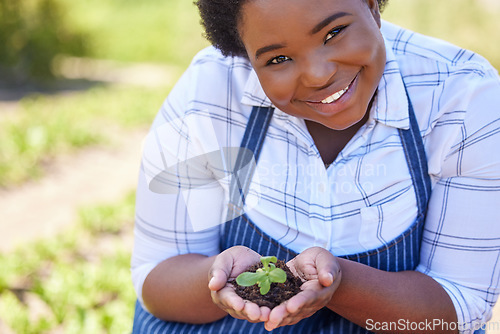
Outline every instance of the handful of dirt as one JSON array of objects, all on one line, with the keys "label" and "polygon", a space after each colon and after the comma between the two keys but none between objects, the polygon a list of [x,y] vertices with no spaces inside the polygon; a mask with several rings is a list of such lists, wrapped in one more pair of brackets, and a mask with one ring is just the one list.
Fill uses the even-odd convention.
[{"label": "handful of dirt", "polygon": [[[268,293],[263,296],[260,292],[260,288],[256,285],[244,287],[245,286],[240,286],[234,281],[229,282],[235,287],[236,292],[241,298],[255,303],[260,306],[266,306],[272,309],[301,291],[300,286],[301,288],[302,283],[301,279],[293,275],[284,261],[278,260],[275,267],[283,269],[286,272],[287,278],[284,283],[271,283],[271,287]],[[261,262],[249,267],[246,271],[250,272],[254,272],[263,266]]]}]

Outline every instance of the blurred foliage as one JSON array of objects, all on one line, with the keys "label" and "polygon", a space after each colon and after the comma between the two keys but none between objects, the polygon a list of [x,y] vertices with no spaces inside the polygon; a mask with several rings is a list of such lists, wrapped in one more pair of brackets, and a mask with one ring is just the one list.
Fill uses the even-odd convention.
[{"label": "blurred foliage", "polygon": [[91,234],[95,236],[108,233],[111,234],[119,234],[123,227],[122,225],[124,221],[130,220],[134,213],[132,204],[134,199],[130,194],[125,202],[131,205],[111,205],[107,204],[84,207],[79,210],[79,216],[82,227]]},{"label": "blurred foliage", "polygon": [[500,70],[500,38],[498,34],[500,30],[500,6],[492,4],[488,6],[487,1],[471,0],[437,1],[432,0],[389,0],[382,17],[387,20],[404,27],[423,34],[443,39],[461,47],[474,51],[489,60],[492,65]]},{"label": "blurred foliage", "polygon": [[57,54],[86,55],[86,36],[74,29],[67,20],[64,5],[56,0],[0,0],[0,64],[3,68],[4,76],[8,74],[12,75],[14,80],[24,82],[28,77],[41,78],[49,78],[53,76],[51,65],[52,61]]},{"label": "blurred foliage", "polygon": [[0,121],[0,180],[0,187],[14,186],[27,180],[43,176],[44,166],[50,163],[55,156],[73,151],[86,146],[99,144],[103,145],[110,141],[110,133],[116,135],[130,127],[145,127],[149,124],[159,108],[168,88],[162,87],[154,89],[150,88],[122,86],[109,87],[103,86],[98,86],[79,94],[71,95],[36,95],[23,99],[19,109],[14,116]]},{"label": "blurred foliage", "polygon": [[78,31],[83,31],[92,36],[90,43],[91,56],[100,59],[109,59],[130,62],[157,62],[186,67],[198,50],[209,44],[202,36],[202,29],[199,23],[198,11],[192,0],[143,0],[139,1],[125,0],[64,0],[71,9],[68,13],[71,22]]},{"label": "blurred foliage", "polygon": [[131,193],[118,203],[105,205],[94,208],[86,208],[82,212],[94,212],[90,215],[84,213],[77,227],[53,239],[40,241],[23,247],[8,255],[0,254],[0,320],[16,333],[33,334],[53,332],[72,334],[126,333],[131,331],[134,304],[136,297],[130,281],[130,245],[123,242],[124,236],[131,234],[135,198],[135,194]]}]

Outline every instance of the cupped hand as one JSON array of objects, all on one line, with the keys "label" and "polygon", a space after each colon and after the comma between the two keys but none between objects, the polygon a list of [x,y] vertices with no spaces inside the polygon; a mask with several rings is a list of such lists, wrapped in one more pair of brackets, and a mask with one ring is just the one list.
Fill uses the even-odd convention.
[{"label": "cupped hand", "polygon": [[217,256],[209,272],[209,288],[211,291],[212,300],[217,306],[225,311],[235,318],[247,320],[251,322],[263,322],[269,320],[270,309],[267,307],[261,307],[254,303],[244,300],[236,294],[234,286],[227,281],[233,280],[241,273],[247,270],[248,267],[259,262],[261,255],[247,247],[241,246],[234,246],[224,251]]},{"label": "cupped hand", "polygon": [[318,247],[312,247],[304,251],[286,264],[294,274],[302,279],[304,283],[300,286],[302,291],[285,302],[272,309],[269,315],[269,319],[265,323],[265,328],[270,331],[278,327],[295,324],[301,320],[310,316],[320,309],[326,306],[331,299],[341,280],[341,273],[339,264],[335,256],[325,249]]}]

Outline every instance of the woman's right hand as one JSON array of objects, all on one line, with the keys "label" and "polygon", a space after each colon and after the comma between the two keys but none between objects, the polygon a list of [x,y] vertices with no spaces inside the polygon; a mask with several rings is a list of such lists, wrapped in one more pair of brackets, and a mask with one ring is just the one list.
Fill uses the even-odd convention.
[{"label": "woman's right hand", "polygon": [[241,246],[234,246],[217,255],[209,272],[209,288],[211,292],[212,299],[215,304],[235,318],[247,320],[251,322],[264,322],[268,320],[270,312],[269,307],[261,307],[254,303],[244,300],[236,294],[234,286],[227,281],[234,280],[240,274],[246,271],[248,267],[259,262],[261,255],[247,247]]}]

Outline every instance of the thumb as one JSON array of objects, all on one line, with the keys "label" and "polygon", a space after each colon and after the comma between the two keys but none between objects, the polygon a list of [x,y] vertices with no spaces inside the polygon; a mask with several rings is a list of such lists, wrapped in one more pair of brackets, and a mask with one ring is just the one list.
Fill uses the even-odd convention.
[{"label": "thumb", "polygon": [[316,259],[316,266],[318,274],[318,279],[321,285],[325,287],[332,285],[335,280],[340,278],[340,270],[336,261],[331,253],[319,253]]},{"label": "thumb", "polygon": [[217,269],[213,271],[208,285],[209,289],[213,291],[217,291],[223,288],[225,285],[227,281],[228,277],[226,273],[222,270],[221,269]]},{"label": "thumb", "polygon": [[230,268],[232,267],[232,263],[228,263],[228,258],[220,254],[215,259],[209,271],[209,282],[208,286],[210,290],[215,291],[222,289],[225,285],[229,277],[230,273]]},{"label": "thumb", "polygon": [[328,272],[323,272],[319,274],[319,281],[322,286],[327,287],[331,285],[334,281],[335,280],[335,276],[332,273]]}]

